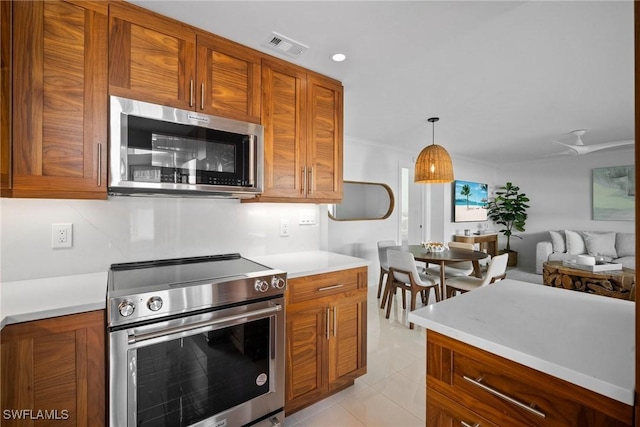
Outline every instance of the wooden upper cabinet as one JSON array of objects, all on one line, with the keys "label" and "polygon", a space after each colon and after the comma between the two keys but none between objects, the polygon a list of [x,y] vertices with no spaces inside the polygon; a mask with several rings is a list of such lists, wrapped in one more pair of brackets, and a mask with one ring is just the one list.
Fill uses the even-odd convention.
[{"label": "wooden upper cabinet", "polygon": [[12,196],[17,197],[80,198],[107,198],[107,51],[108,35],[107,4],[99,2],[56,2],[30,1],[26,2],[13,2],[13,47],[12,68],[13,72],[12,125]]},{"label": "wooden upper cabinet", "polygon": [[109,9],[109,94],[129,98],[185,109],[193,109],[196,103],[195,58],[196,35],[193,29],[189,26],[127,3],[111,3]]},{"label": "wooden upper cabinet", "polygon": [[260,71],[261,53],[212,34],[202,32],[190,26],[127,3],[114,3],[110,7],[109,64],[109,94],[183,109],[199,111],[208,114],[256,123],[260,123]]},{"label": "wooden upper cabinet", "polygon": [[11,128],[12,72],[12,6],[13,2],[3,1],[0,4],[0,110],[0,195],[9,197],[11,189]]},{"label": "wooden upper cabinet", "polygon": [[306,73],[299,68],[272,61],[264,60],[262,67],[262,87],[263,91],[262,108],[262,123],[264,127],[264,192],[260,200],[268,197],[294,199],[305,197],[306,169]]},{"label": "wooden upper cabinet", "polygon": [[339,82],[310,73],[303,69],[280,61],[263,60],[262,71],[262,123],[265,129],[265,181],[264,192],[256,201],[331,203],[342,200],[343,130],[343,89]]},{"label": "wooden upper cabinet", "polygon": [[327,201],[342,201],[343,165],[343,88],[341,84],[332,80],[315,75],[310,75],[308,79],[308,109],[309,113],[308,122],[309,134],[308,138],[307,161],[309,172],[308,196],[312,198]]},{"label": "wooden upper cabinet", "polygon": [[261,55],[256,51],[212,34],[197,34],[197,77],[198,103],[196,109],[205,113],[255,123],[260,123]]}]

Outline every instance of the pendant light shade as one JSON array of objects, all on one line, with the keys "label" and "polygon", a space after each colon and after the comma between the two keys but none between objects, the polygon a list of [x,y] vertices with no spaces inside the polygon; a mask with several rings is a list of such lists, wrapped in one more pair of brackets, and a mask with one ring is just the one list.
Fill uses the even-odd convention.
[{"label": "pendant light shade", "polygon": [[414,182],[427,184],[434,183],[447,183],[454,181],[453,172],[453,168],[451,158],[447,151],[441,145],[436,145],[434,136],[435,132],[435,124],[440,118],[429,118],[428,121],[433,125],[432,138],[432,145],[426,146],[420,153],[416,161],[414,176]]}]

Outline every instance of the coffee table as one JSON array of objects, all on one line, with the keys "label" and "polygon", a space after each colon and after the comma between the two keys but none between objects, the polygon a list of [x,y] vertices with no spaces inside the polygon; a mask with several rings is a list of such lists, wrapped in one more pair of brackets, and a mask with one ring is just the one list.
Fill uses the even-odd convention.
[{"label": "coffee table", "polygon": [[621,299],[630,300],[635,301],[635,270],[624,268],[621,270],[615,270],[599,272],[592,272],[566,266],[560,261],[548,261],[543,264],[543,284],[549,286],[596,294]]}]

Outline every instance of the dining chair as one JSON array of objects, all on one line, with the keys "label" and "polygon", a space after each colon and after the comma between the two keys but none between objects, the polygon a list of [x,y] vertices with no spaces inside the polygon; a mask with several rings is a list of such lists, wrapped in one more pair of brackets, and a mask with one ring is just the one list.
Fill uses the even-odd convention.
[{"label": "dining chair", "polygon": [[461,276],[453,277],[445,281],[446,293],[447,298],[452,297],[457,292],[464,293],[506,278],[506,271],[508,259],[508,254],[506,253],[492,258],[485,275],[483,278],[478,278],[471,276]]},{"label": "dining chair", "polygon": [[[445,278],[461,276],[469,276],[474,270],[473,265],[471,261],[462,261],[460,262],[450,263],[445,266]],[[447,244],[448,248],[457,249],[474,250],[474,244],[465,242],[456,242],[452,241]],[[440,276],[440,265],[435,267],[429,267],[425,269],[426,272],[439,278]]]},{"label": "dining chair", "polygon": [[380,267],[380,274],[377,295],[378,300],[381,296],[384,278],[388,274],[387,247],[397,246],[397,243],[393,240],[377,241],[378,255]]},{"label": "dining chair", "polygon": [[[404,291],[409,291],[411,295],[410,306],[410,311],[415,311],[417,295],[420,294],[423,304],[427,304],[431,289],[434,289],[436,302],[441,301],[439,288],[437,283],[434,279],[423,273],[419,273],[413,253],[405,251],[393,250],[387,250],[388,261],[388,270],[387,283],[383,298],[383,307],[386,303],[386,318],[389,319],[392,304],[392,300],[395,295],[397,289],[403,290],[403,309],[406,309],[406,302],[404,296]],[[414,329],[414,324],[410,321],[410,329]]]}]

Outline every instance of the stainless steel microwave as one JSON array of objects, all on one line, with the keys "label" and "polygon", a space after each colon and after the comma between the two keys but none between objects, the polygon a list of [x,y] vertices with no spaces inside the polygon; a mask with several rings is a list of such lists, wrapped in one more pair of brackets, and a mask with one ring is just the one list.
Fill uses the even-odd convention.
[{"label": "stainless steel microwave", "polygon": [[210,196],[244,198],[254,197],[263,191],[263,127],[258,124],[238,121],[119,97],[110,96],[110,168],[109,193],[113,195],[147,195]]}]

